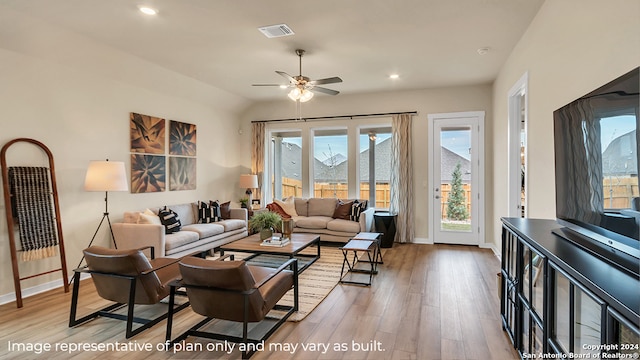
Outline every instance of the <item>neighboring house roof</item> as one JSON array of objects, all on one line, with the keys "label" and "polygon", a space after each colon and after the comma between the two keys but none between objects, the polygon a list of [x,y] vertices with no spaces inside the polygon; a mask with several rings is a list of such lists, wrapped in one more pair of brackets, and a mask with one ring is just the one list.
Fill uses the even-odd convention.
[{"label": "neighboring house roof", "polygon": [[[301,148],[297,144],[282,142],[282,176],[293,179],[301,180]],[[378,182],[390,182],[391,156],[391,138],[389,138],[375,145],[375,154],[376,158],[375,177]],[[457,163],[460,162],[463,182],[470,182],[470,161],[443,147],[442,150],[442,179],[446,181],[451,181],[451,176]],[[343,161],[333,167],[329,164],[314,159],[315,179],[321,182],[344,182],[347,178],[347,160]],[[369,181],[369,148],[359,154],[360,159],[359,163],[360,167],[360,181],[365,182]],[[334,158],[346,157],[341,154],[335,154]]]},{"label": "neighboring house roof", "polygon": [[636,130],[633,130],[614,139],[607,147],[602,156],[603,176],[625,176],[638,175],[638,168],[637,137]]},{"label": "neighboring house roof", "polygon": [[444,147],[441,147],[441,178],[443,182],[450,182],[452,179],[452,174],[457,164],[460,163],[461,165],[462,181],[469,184],[471,176],[471,165],[470,161],[459,155]]}]

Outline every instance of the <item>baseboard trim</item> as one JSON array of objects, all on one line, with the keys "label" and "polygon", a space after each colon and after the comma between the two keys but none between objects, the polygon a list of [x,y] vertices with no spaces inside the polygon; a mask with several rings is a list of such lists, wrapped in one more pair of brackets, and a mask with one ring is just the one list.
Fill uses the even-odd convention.
[{"label": "baseboard trim", "polygon": [[[22,299],[48,291],[64,287],[63,284],[58,280],[54,280],[49,282],[38,285],[31,287],[22,289]],[[3,295],[0,295],[0,305],[1,305],[17,301],[16,300],[16,294],[14,292]],[[90,274],[81,274],[81,280],[83,280],[90,277]],[[71,281],[72,277],[68,280]]]},{"label": "baseboard trim", "polygon": [[416,244],[432,244],[434,243],[427,238],[424,238],[414,237],[414,239],[413,243]]}]

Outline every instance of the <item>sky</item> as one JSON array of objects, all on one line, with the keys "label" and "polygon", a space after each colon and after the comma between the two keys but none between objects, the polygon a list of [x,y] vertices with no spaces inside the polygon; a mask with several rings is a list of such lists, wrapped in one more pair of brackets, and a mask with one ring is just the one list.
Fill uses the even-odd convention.
[{"label": "sky", "polygon": [[601,150],[603,154],[607,147],[614,139],[631,131],[636,130],[636,116],[626,115],[624,116],[619,116],[601,119],[600,123],[601,127]]},{"label": "sky", "polygon": [[[347,145],[347,139],[346,135],[341,135],[339,136],[319,136],[314,139],[315,146],[314,149],[314,157],[319,160],[323,161],[329,158],[329,144],[330,146],[332,155],[341,154],[346,157],[348,153]],[[360,153],[368,148],[367,134],[361,136],[360,147]],[[376,143],[377,144],[391,137],[391,134],[377,134]],[[301,146],[301,138],[287,138],[287,142],[293,143]]]}]

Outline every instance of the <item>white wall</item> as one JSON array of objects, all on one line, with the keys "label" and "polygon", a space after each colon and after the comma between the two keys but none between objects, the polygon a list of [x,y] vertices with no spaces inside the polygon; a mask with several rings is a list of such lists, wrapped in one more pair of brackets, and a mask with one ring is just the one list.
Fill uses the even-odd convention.
[{"label": "white wall", "polygon": [[640,2],[636,0],[547,0],[501,70],[493,86],[494,120],[493,136],[494,142],[493,161],[495,165],[493,174],[494,212],[488,216],[496,244],[500,244],[500,217],[507,214],[507,178],[507,92],[527,70],[529,79],[528,170],[528,216],[534,218],[555,218],[555,196],[553,136],[553,111],[640,65]]},{"label": "white wall", "polygon": [[[429,241],[428,216],[428,190],[426,184],[428,180],[428,168],[427,159],[429,148],[427,114],[472,111],[486,111],[485,123],[490,123],[492,118],[491,85],[476,85],[478,86],[456,87],[410,91],[351,95],[340,94],[334,97],[319,95],[313,98],[310,102],[302,104],[302,117],[308,117],[412,111],[419,111],[413,118],[414,208],[415,234],[418,241],[424,242]],[[298,117],[294,102],[286,98],[283,92],[283,101],[263,102],[253,104],[242,114],[243,126],[248,141],[250,134],[250,121],[271,119],[294,118]],[[492,160],[489,152],[491,139],[486,137],[487,149],[487,160]],[[329,123],[347,122],[352,120],[333,120]],[[488,166],[487,171],[488,177],[493,173]],[[321,125],[330,124],[322,121]],[[489,200],[491,195],[487,194]]]},{"label": "white wall", "polygon": [[[35,21],[20,14],[0,11],[0,34],[11,34],[0,39],[0,146],[15,138],[26,137],[42,141],[54,154],[68,269],[72,270],[80,260],[82,249],[86,247],[104,211],[104,193],[83,192],[84,175],[89,161],[106,159],[124,161],[130,171],[129,134],[129,112],[136,112],[191,123],[197,125],[197,190],[142,194],[109,193],[109,206],[112,222],[121,219],[124,211],[191,201],[213,199],[237,201],[243,192],[238,186],[238,175],[249,170],[241,166],[248,154],[239,142],[237,111],[247,105],[243,99],[96,43],[79,35]],[[13,287],[4,198],[0,200],[0,302],[11,300]],[[9,148],[8,165],[46,165],[46,157],[30,144],[18,144]],[[50,269],[60,264],[56,258],[20,264],[21,277]],[[52,280],[61,285],[60,272],[21,282],[23,289],[46,284]],[[28,37],[20,31],[23,26],[39,26],[42,31],[35,37]],[[95,244],[108,246],[109,240],[104,225]]]}]

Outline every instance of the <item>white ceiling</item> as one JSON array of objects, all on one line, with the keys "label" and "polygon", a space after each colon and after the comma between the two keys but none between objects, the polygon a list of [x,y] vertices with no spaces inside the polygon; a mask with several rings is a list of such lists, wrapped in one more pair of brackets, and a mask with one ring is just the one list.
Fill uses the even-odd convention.
[{"label": "white ceiling", "polygon": [[[235,1],[201,0],[2,0],[0,8],[5,7],[81,35],[250,100],[263,100],[284,97],[285,91],[275,87],[251,87],[252,83],[285,83],[275,70],[284,71],[292,75],[298,75],[298,60],[294,49],[301,48],[307,51],[303,61],[303,74],[313,79],[338,76],[345,82],[326,86],[344,94],[429,88],[488,83],[492,82],[513,48],[532,20],[544,0],[303,0]],[[269,39],[256,29],[261,26],[285,23],[295,32],[293,36]],[[139,5],[147,5],[158,10],[157,16],[149,17],[138,11]],[[388,74],[399,73],[400,79],[390,81]],[[479,55],[477,49],[489,48],[487,55]]]}]

